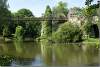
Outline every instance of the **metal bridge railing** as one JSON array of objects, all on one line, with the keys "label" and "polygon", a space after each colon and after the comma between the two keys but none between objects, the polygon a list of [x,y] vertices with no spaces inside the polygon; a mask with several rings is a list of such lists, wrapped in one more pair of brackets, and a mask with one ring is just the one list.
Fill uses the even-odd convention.
[{"label": "metal bridge railing", "polygon": [[32,17],[33,18],[29,17],[25,18],[15,17],[17,18],[11,17],[13,18],[8,18],[8,20],[17,21],[51,21],[49,20],[54,21],[63,21],[63,20],[67,21],[69,19],[67,17],[63,17],[59,18],[55,17],[37,17],[39,18],[35,17],[34,18]]}]

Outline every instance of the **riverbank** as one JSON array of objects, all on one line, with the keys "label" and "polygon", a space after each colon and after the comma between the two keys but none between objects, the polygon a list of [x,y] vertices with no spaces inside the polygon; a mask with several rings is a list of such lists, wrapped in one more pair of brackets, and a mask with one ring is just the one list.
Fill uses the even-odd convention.
[{"label": "riverbank", "polygon": [[86,38],[88,39],[84,39],[82,43],[86,43],[84,44],[89,43],[99,44],[100,43],[99,40],[100,42],[99,38]]},{"label": "riverbank", "polygon": [[[100,43],[99,40],[100,42],[99,38],[86,38],[88,39],[83,39],[83,41],[81,42],[75,42],[78,43],[89,44],[89,43],[98,44]],[[9,38],[5,38],[4,40],[3,36],[0,36],[0,43],[1,41],[8,42],[12,42],[13,40]],[[29,41],[33,42],[31,41],[38,41],[33,39],[33,38],[25,38],[24,41],[27,42],[31,42]],[[46,40],[45,41],[46,43]],[[47,41],[48,41],[48,40],[47,39]],[[50,39],[50,41],[51,41],[51,40]]]},{"label": "riverbank", "polygon": [[[15,38],[11,38],[5,37],[5,38],[2,36],[0,36],[0,42],[13,42],[13,39]],[[24,38],[24,40],[22,41],[27,42],[31,42],[35,40],[32,38]]]}]

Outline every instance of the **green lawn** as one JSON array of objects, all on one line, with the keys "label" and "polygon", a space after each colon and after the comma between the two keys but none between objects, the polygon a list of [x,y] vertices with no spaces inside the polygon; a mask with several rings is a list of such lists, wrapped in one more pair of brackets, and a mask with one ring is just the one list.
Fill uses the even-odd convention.
[{"label": "green lawn", "polygon": [[100,42],[99,38],[86,38],[88,39],[84,39],[83,42],[84,43],[94,43],[99,44]]}]

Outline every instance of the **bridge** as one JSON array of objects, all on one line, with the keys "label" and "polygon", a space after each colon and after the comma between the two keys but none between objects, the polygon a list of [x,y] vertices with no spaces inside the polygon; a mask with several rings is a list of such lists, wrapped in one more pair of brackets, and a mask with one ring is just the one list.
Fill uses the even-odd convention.
[{"label": "bridge", "polygon": [[[24,17],[26,18],[18,17],[14,17],[6,19],[12,22],[17,21],[18,22],[22,21],[26,22],[31,21],[52,21],[50,22],[55,21],[68,21],[68,18],[66,17],[60,17],[62,18],[54,17]],[[96,37],[99,37],[99,31],[100,33],[99,28],[96,24],[93,24],[92,27],[93,31],[95,29],[96,30],[95,33],[92,34],[95,34]],[[42,35],[47,33],[44,33],[48,31],[49,33],[49,30],[45,31],[44,27],[45,28],[46,27],[45,24],[47,23],[43,22],[42,23],[42,29],[41,27],[42,31],[42,33],[41,31]],[[94,20],[94,22],[95,22],[95,21]],[[52,27],[51,26],[51,28],[52,28]]]},{"label": "bridge", "polygon": [[[53,33],[51,31],[52,30],[52,21],[67,21],[68,19],[67,17],[61,17],[59,18],[59,17],[25,17],[23,18],[23,17],[12,17],[7,19],[7,21],[9,21],[9,22],[16,22],[19,23],[19,22],[24,22],[27,23],[28,21],[33,21],[34,22],[34,21],[48,21],[48,22],[41,22],[42,27],[41,27],[41,36],[50,36],[49,34]],[[50,33],[48,34],[48,33]]]},{"label": "bridge", "polygon": [[60,21],[64,20],[67,21],[69,19],[67,17],[63,17],[59,18],[55,17],[27,17],[23,18],[19,17],[11,17],[13,18],[9,18],[9,20],[14,21],[51,21],[49,20],[56,21]]}]

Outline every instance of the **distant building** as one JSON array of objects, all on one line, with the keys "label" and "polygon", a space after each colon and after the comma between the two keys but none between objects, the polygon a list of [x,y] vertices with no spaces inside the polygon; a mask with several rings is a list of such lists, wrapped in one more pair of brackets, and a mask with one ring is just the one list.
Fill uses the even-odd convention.
[{"label": "distant building", "polygon": [[82,10],[76,7],[72,8],[71,8],[68,13],[68,20],[69,22],[79,25],[80,27],[82,23],[81,23],[84,19],[84,17],[80,15],[80,10]]},{"label": "distant building", "polygon": [[[80,14],[79,12],[81,11],[78,11],[79,9],[75,7],[76,8],[71,8],[68,13],[68,21],[74,24],[79,26],[80,27],[86,23],[87,23],[87,21],[85,17],[81,15]],[[97,16],[93,16],[91,20],[92,25],[91,26],[91,35],[90,33],[91,37],[99,37],[99,26],[98,25],[99,21],[99,17]],[[85,31],[84,30],[84,32],[85,32]]]}]

